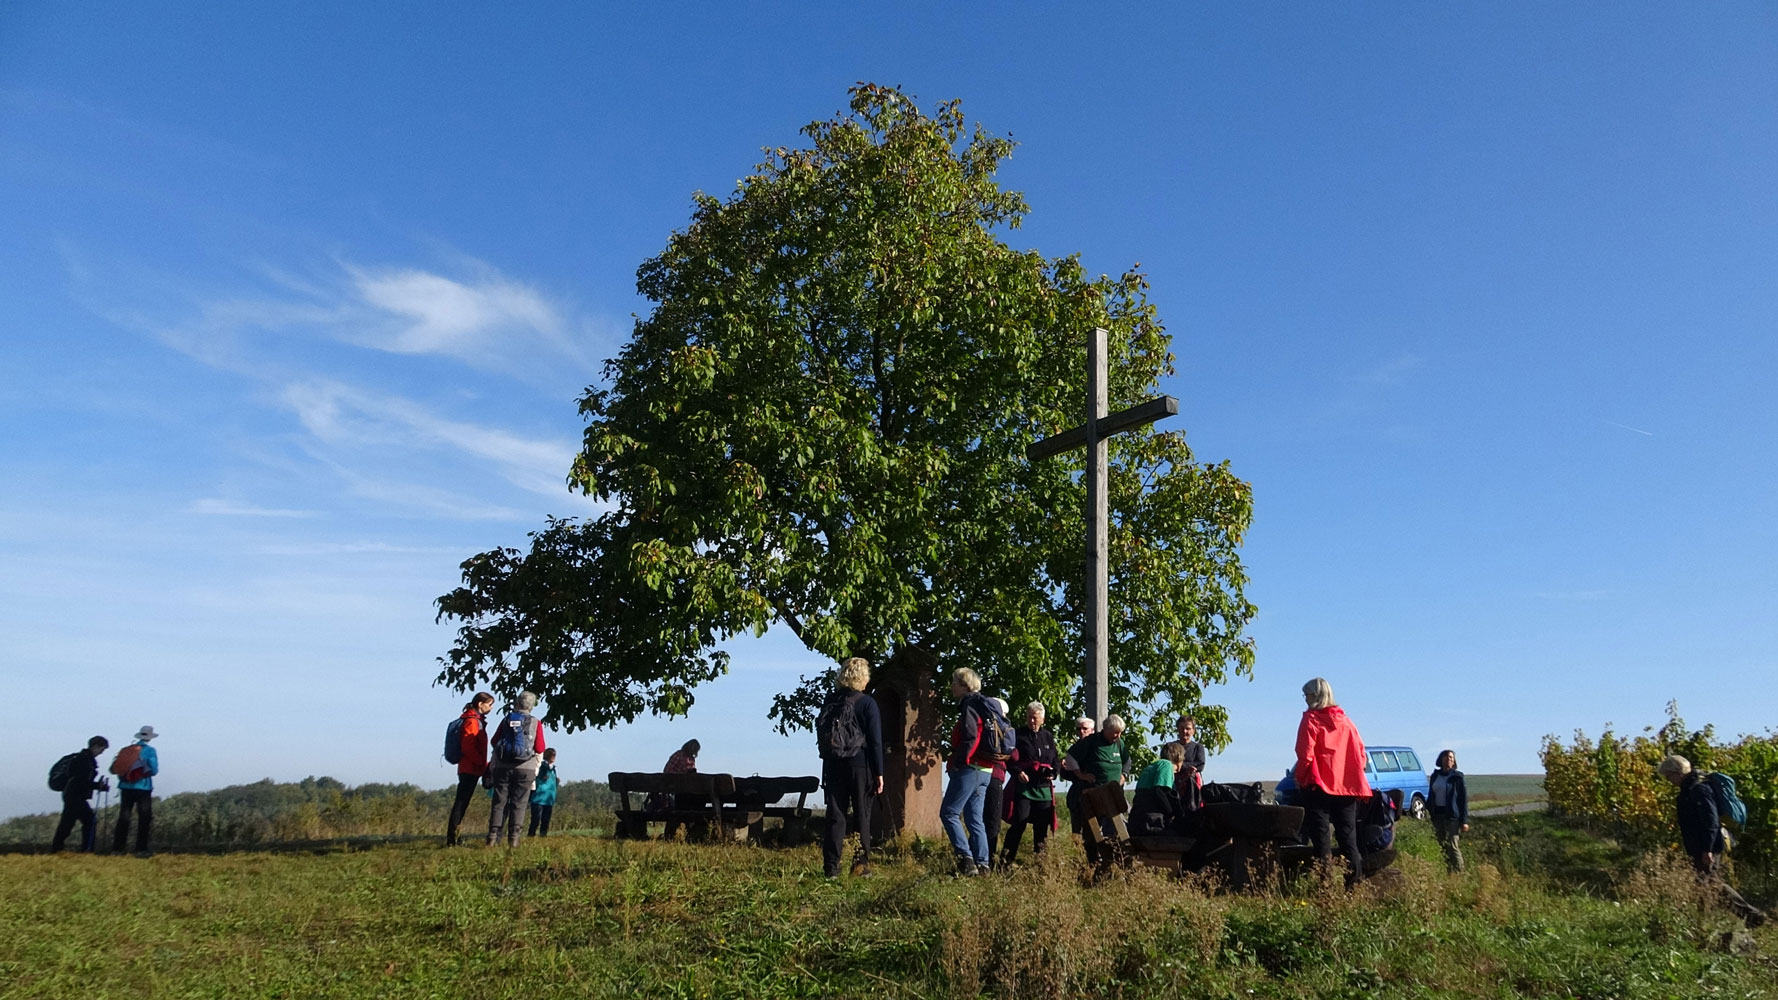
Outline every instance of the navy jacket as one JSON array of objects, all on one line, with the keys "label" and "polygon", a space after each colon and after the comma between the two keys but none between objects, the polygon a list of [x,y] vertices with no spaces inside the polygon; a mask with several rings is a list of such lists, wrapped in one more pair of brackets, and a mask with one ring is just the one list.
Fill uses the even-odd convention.
[{"label": "navy jacket", "polygon": [[858,695],[854,708],[855,717],[863,733],[865,742],[863,750],[852,758],[827,762],[837,765],[849,763],[853,766],[867,767],[873,779],[884,775],[884,755],[880,709],[874,698],[870,694],[837,688],[829,697],[850,698],[854,693]]},{"label": "navy jacket", "polygon": [[[1447,773],[1435,770],[1429,778],[1428,793],[1428,805],[1434,815],[1453,817],[1460,823],[1466,824],[1468,819],[1466,782],[1463,773],[1459,770],[1453,769]],[[1432,804],[1431,781],[1442,775],[1450,782],[1450,799],[1448,805],[1442,809]]]},{"label": "navy jacket", "polygon": [[1682,781],[1677,799],[1677,817],[1685,852],[1695,860],[1706,854],[1721,854],[1725,846],[1714,790],[1699,772],[1693,771]]}]

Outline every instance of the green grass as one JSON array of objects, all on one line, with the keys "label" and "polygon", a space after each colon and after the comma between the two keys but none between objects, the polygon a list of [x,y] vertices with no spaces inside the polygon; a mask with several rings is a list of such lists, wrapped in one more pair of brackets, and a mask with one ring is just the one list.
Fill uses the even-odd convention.
[{"label": "green grass", "polygon": [[0,997],[871,997],[1040,996],[1175,997],[1583,997],[1587,998],[1758,997],[1778,995],[1778,976],[1767,959],[1722,949],[1733,922],[1683,900],[1689,881],[1537,814],[1477,822],[1468,875],[1446,877],[1424,824],[1403,824],[1400,873],[1353,897],[1306,884],[1241,898],[1206,891],[1204,886],[1137,874],[1084,884],[1072,849],[1006,877],[960,880],[945,877],[946,853],[929,844],[902,845],[871,880],[822,880],[817,849],[621,842],[570,835],[528,842],[518,850],[445,849],[424,840],[357,848],[119,857],[0,855]]}]

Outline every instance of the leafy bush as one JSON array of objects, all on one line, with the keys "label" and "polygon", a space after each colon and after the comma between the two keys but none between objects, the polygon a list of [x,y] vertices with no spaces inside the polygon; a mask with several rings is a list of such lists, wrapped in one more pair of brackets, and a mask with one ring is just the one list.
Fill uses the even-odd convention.
[{"label": "leafy bush", "polygon": [[1572,744],[1564,745],[1552,735],[1544,738],[1541,755],[1545,770],[1545,786],[1551,808],[1558,813],[1641,846],[1675,845],[1678,837],[1671,785],[1653,770],[1666,754],[1684,755],[1698,770],[1723,772],[1733,777],[1748,811],[1747,824],[1736,833],[1735,858],[1770,871],[1778,861],[1778,735],[1770,730],[1765,736],[1745,735],[1733,743],[1719,742],[1713,726],[1691,731],[1680,716],[1676,702],[1668,703],[1666,724],[1630,739],[1619,735],[1608,725],[1596,741],[1577,729]]}]

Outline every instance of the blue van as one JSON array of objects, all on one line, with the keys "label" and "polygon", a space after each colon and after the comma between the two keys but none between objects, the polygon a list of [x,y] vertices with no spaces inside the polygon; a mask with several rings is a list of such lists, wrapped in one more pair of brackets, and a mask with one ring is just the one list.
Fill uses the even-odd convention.
[{"label": "blue van", "polygon": [[1373,789],[1400,790],[1403,813],[1418,819],[1426,819],[1429,794],[1429,778],[1414,749],[1404,746],[1369,746],[1366,767],[1366,777]]}]

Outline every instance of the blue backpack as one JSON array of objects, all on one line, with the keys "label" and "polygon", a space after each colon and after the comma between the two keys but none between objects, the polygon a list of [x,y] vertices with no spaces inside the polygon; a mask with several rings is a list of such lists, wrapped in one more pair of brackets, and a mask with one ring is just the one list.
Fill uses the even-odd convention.
[{"label": "blue backpack", "polygon": [[1709,784],[1714,795],[1720,817],[1732,822],[1739,828],[1745,828],[1747,817],[1746,806],[1739,796],[1734,779],[1728,775],[1720,772],[1711,772],[1705,776],[1705,781]]},{"label": "blue backpack", "polygon": [[466,720],[466,716],[459,716],[447,725],[443,755],[448,764],[460,764],[462,757],[462,738]]},{"label": "blue backpack", "polygon": [[512,711],[506,715],[492,741],[493,756],[496,760],[509,764],[518,764],[526,762],[534,756],[534,738],[536,730],[536,720],[526,712]]},{"label": "blue backpack", "polygon": [[1010,758],[1016,750],[1016,731],[995,702],[983,696],[978,696],[975,701],[980,728],[980,736],[974,759],[979,761],[1002,762]]}]

